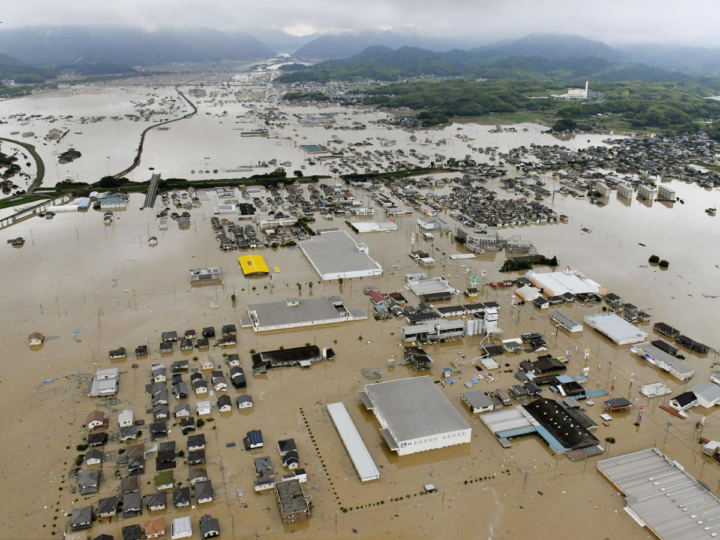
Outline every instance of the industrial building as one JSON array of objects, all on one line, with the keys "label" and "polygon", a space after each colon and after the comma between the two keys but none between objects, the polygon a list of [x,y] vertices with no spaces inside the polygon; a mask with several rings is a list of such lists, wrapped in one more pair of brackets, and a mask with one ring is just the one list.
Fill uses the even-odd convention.
[{"label": "industrial building", "polygon": [[597,469],[625,498],[626,507],[624,509],[637,523],[662,540],[694,540],[714,537],[716,526],[714,516],[720,515],[720,500],[705,486],[688,473],[682,465],[666,456],[655,447],[637,452],[597,462]]},{"label": "industrial building", "polygon": [[270,271],[263,257],[259,255],[248,255],[246,256],[240,256],[238,259],[240,265],[244,276],[246,277],[261,276],[269,275]]},{"label": "industrial building", "polygon": [[362,482],[378,479],[381,475],[377,467],[343,403],[338,402],[327,404],[328,411],[355,468]]},{"label": "industrial building", "polygon": [[631,352],[643,358],[652,364],[667,372],[679,380],[689,380],[694,374],[694,368],[687,363],[669,354],[650,342],[645,342],[631,346]]},{"label": "industrial building", "polygon": [[[268,369],[282,367],[291,367],[295,366],[310,367],[312,363],[320,361],[323,357],[320,350],[317,346],[307,346],[287,349],[281,349],[270,351],[256,353],[251,355],[253,371],[254,375],[266,373]],[[329,348],[328,352],[332,351]]]},{"label": "industrial building", "polygon": [[587,430],[592,427],[592,422],[580,411],[566,404],[540,398],[526,405],[482,415],[480,419],[505,447],[510,447],[509,439],[530,434],[538,434],[548,445],[555,454],[567,454],[572,460],[602,454],[598,439]]},{"label": "industrial building", "polygon": [[307,258],[316,271],[323,280],[350,279],[348,278],[379,276],[383,274],[382,267],[369,256],[369,248],[364,244],[358,244],[344,231],[328,231],[300,243],[300,247]]},{"label": "industrial building", "polygon": [[602,313],[600,314],[584,316],[585,323],[607,337],[618,345],[624,345],[638,343],[647,339],[648,334],[613,313]]},{"label": "industrial building", "polygon": [[391,232],[397,230],[398,228],[397,224],[393,222],[383,222],[379,223],[371,222],[351,222],[350,225],[354,231],[360,234],[364,233],[383,232]]},{"label": "industrial building", "polygon": [[365,390],[358,393],[367,409],[373,411],[381,427],[380,433],[391,450],[404,455],[467,443],[471,441],[471,428],[456,409],[447,399],[430,377],[424,376],[365,385]]},{"label": "industrial building", "polygon": [[289,298],[284,301],[259,304],[251,304],[247,305],[248,317],[241,318],[241,325],[245,327],[252,326],[253,330],[257,332],[296,328],[361,320],[367,319],[367,315],[362,310],[348,310],[339,296],[311,298]]},{"label": "industrial building", "polygon": [[569,293],[574,296],[581,293],[590,293],[605,297],[606,290],[599,284],[588,278],[578,271],[573,270],[568,267],[563,272],[541,273],[532,273],[529,277],[531,283],[542,291],[547,297],[560,296]]}]

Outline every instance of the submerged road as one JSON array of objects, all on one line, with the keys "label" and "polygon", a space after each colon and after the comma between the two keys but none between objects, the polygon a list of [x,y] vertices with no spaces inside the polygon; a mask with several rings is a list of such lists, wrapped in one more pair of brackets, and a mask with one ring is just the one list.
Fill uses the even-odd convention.
[{"label": "submerged road", "polygon": [[182,98],[189,104],[192,109],[191,112],[179,118],[166,121],[155,124],[147,128],[142,132],[138,149],[136,156],[132,164],[126,169],[112,176],[115,178],[122,178],[135,169],[140,164],[144,146],[145,138],[148,132],[153,129],[158,127],[183,120],[191,117],[197,114],[197,108],[185,95],[179,88],[182,85],[184,85],[199,79],[192,79],[194,80],[184,82],[177,85],[175,85],[175,89]]}]

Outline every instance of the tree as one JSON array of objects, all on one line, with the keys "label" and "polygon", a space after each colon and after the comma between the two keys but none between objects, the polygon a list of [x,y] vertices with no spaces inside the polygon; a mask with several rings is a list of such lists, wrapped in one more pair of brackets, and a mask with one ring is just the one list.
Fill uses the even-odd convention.
[{"label": "tree", "polygon": [[656,255],[651,255],[649,259],[649,263],[654,264],[656,264],[660,262],[660,258]]},{"label": "tree", "polygon": [[573,120],[568,118],[564,118],[559,120],[552,126],[552,130],[558,132],[567,131],[571,131],[577,128],[577,123]]},{"label": "tree", "polygon": [[125,179],[118,179],[111,176],[106,176],[102,178],[99,183],[99,186],[103,188],[116,188],[121,186],[124,180]]},{"label": "tree", "polygon": [[659,263],[660,268],[662,268],[667,269],[669,266],[669,262],[666,260],[661,260]]},{"label": "tree", "polygon": [[304,176],[302,170],[296,170],[293,172],[295,177],[299,178]]}]

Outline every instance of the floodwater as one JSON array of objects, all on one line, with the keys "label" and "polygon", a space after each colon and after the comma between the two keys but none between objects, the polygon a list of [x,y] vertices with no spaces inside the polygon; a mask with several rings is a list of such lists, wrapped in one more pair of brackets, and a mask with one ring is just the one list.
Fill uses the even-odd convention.
[{"label": "floodwater", "polygon": [[[398,232],[357,236],[386,271],[382,277],[322,283],[299,249],[263,250],[268,266],[281,269],[270,278],[246,280],[237,265],[238,252],[220,253],[210,225],[215,195],[210,200],[192,211],[191,228],[181,232],[172,220],[168,231],[158,231],[155,211],[140,210],[144,196],[133,195],[127,212],[116,212],[112,227],[103,225],[101,212],[60,213],[52,220],[34,218],[0,232],[0,273],[5,277],[0,324],[3,353],[0,437],[3,443],[0,491],[13,494],[0,511],[0,538],[45,538],[62,533],[71,510],[117,493],[114,463],[121,445],[113,440],[106,448],[100,495],[79,497],[69,472],[83,440],[85,417],[97,407],[111,414],[111,434],[117,433],[117,413],[126,407],[148,422],[150,399],[144,392],[152,362],[170,362],[197,354],[159,355],[160,332],[239,323],[247,304],[288,298],[340,294],[350,309],[371,310],[363,289],[371,284],[385,292],[402,291],[414,305],[418,300],[404,290],[404,274],[421,270],[407,255],[412,247],[426,250],[440,263],[428,273],[447,276],[455,288],[464,289],[466,276],[488,270],[488,281],[496,281],[505,255],[488,253],[471,260],[451,261],[449,255],[459,252],[450,235],[437,235],[431,243],[409,244],[417,216],[397,218]],[[576,537],[639,539],[649,536],[622,511],[623,501],[595,471],[596,458],[577,463],[552,455],[536,436],[514,441],[512,448],[503,450],[477,418],[472,419],[459,401],[465,383],[478,373],[469,365],[454,377],[462,384],[440,387],[473,427],[471,444],[404,457],[393,456],[382,441],[376,420],[362,408],[357,393],[368,381],[361,373],[367,367],[382,371],[384,380],[416,375],[408,367],[387,368],[387,360],[402,353],[398,343],[403,320],[370,320],[266,335],[240,329],[237,349],[248,377],[246,392],[256,400],[252,412],[219,415],[201,429],[207,436],[208,471],[217,495],[210,507],[194,507],[93,525],[91,538],[105,532],[120,537],[122,527],[163,514],[167,520],[190,514],[194,524],[206,512],[220,519],[223,538],[275,538],[292,533],[305,538],[445,538],[449,533],[459,538],[554,538],[558,521]],[[694,338],[715,347],[716,287],[718,226],[702,210],[717,203],[717,192],[672,182],[684,205],[625,203],[613,195],[603,209],[559,194],[544,202],[571,218],[569,223],[504,229],[502,235],[518,234],[618,294]],[[684,421],[659,409],[662,399],[646,400],[637,390],[644,384],[661,380],[677,393],[709,378],[715,358],[684,353],[697,372],[693,381],[684,385],[588,329],[578,335],[556,334],[546,314],[530,306],[511,307],[512,292],[484,288],[480,297],[501,304],[499,325],[507,339],[532,330],[545,334],[552,355],[571,351],[569,375],[590,367],[587,387],[611,390],[646,408],[637,427],[637,409],[616,415],[606,428],[600,421],[601,401],[586,411],[600,426],[595,433],[611,457],[656,445],[716,491],[720,468],[694,441],[696,422],[706,415],[703,437],[720,439],[718,414],[700,409]],[[275,441],[295,437],[315,508],[309,523],[283,526],[273,494],[253,494],[253,457],[269,455],[279,476],[283,473]],[[196,157],[210,150],[184,153],[233,127],[199,115],[183,139],[185,120],[151,136],[147,163],[168,178],[170,161],[181,172],[202,162]],[[384,477],[362,486],[326,412],[327,402],[343,401]],[[306,369],[279,370],[253,378],[249,352],[308,344],[334,348],[337,359]],[[293,143],[245,138],[218,142],[228,164],[243,163],[282,151],[294,164],[301,159]],[[436,361],[430,374],[435,380],[462,352],[468,360],[478,355],[478,336],[426,348]],[[85,395],[95,369],[112,365],[121,368],[120,392],[115,401],[93,400]],[[516,384],[512,373],[529,354],[499,357],[500,370],[477,386],[486,391]],[[307,143],[324,142],[334,133],[344,140],[381,135],[411,145],[403,131],[324,132],[309,127]],[[131,130],[143,130],[145,122],[129,123],[116,142],[99,142],[119,167],[129,152]],[[188,269],[220,265],[225,276],[222,286],[190,287]],[[550,136],[532,132],[490,134],[482,146],[528,144]],[[267,447],[251,454],[242,450],[242,439],[250,429],[262,429]],[[149,455],[141,490],[143,496],[153,492],[154,463]],[[464,157],[466,145],[453,138],[439,153]],[[129,350],[128,362],[110,363],[107,351],[122,346]],[[35,330],[47,336],[42,348],[29,350],[26,336]],[[601,308],[575,305],[565,309],[577,320]],[[671,261],[667,272],[646,264],[651,253]],[[318,216],[313,228],[346,227],[342,218],[327,221]],[[147,342],[151,357],[135,361],[132,350]],[[179,458],[175,481],[187,484],[187,465]],[[485,128],[463,125],[462,133],[480,139]],[[27,239],[24,248],[10,248],[5,240],[19,236]],[[124,122],[92,124],[113,134]],[[92,151],[70,166],[91,168]],[[439,493],[419,495],[425,483],[435,483]],[[169,437],[184,449],[185,439],[174,428]],[[111,99],[101,93],[98,108],[113,107]],[[452,126],[428,137],[454,136]],[[212,349],[211,357],[222,366],[222,351]],[[157,247],[147,246],[148,236],[158,236]],[[0,105],[17,108],[24,99]],[[92,99],[78,95],[57,100]],[[591,352],[587,362],[581,354],[587,347]],[[137,88],[137,100],[149,90]]]}]

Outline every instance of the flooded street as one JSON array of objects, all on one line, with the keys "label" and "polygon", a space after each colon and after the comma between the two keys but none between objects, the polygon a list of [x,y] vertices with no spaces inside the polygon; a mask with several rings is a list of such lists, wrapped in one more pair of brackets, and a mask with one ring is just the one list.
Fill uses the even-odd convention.
[{"label": "flooded street", "polygon": [[[374,368],[384,381],[417,375],[407,366],[388,368],[388,359],[401,357],[400,334],[405,319],[375,321],[365,287],[402,292],[413,306],[420,300],[405,289],[405,274],[423,271],[408,255],[414,249],[426,250],[439,263],[426,271],[432,276],[446,276],[455,289],[466,289],[466,277],[487,270],[487,282],[508,278],[499,272],[506,254],[487,252],[473,259],[451,260],[450,255],[465,251],[453,239],[458,224],[446,215],[452,230],[411,245],[420,213],[396,218],[397,232],[355,235],[340,217],[326,219],[316,213],[312,229],[340,228],[365,245],[384,271],[382,277],[323,282],[298,247],[261,250],[273,278],[244,278],[238,262],[239,251],[221,252],[210,223],[218,197],[213,190],[199,208],[191,209],[191,228],[182,231],[172,219],[166,231],[158,230],[158,208],[141,210],[145,195],[132,194],[127,211],[116,211],[111,225],[104,225],[102,212],[58,213],[51,221],[37,217],[0,231],[0,273],[4,278],[0,330],[3,346],[0,403],[5,415],[0,430],[3,445],[0,489],[7,494],[0,512],[1,538],[48,538],[62,534],[71,510],[118,493],[115,462],[123,444],[114,439],[106,446],[99,495],[80,497],[70,473],[88,414],[97,407],[111,415],[110,432],[117,433],[117,413],[127,408],[148,421],[150,365],[188,359],[192,369],[198,352],[159,354],[160,333],[234,324],[247,314],[246,304],[340,294],[348,308],[368,312],[368,320],[290,331],[256,334],[250,328],[239,330],[237,347],[208,353],[227,371],[222,352],[239,354],[255,404],[249,412],[216,413],[199,431],[207,438],[208,471],[217,497],[211,504],[157,513],[168,519],[210,513],[221,520],[222,538],[277,538],[291,534],[305,538],[471,538],[475,539],[554,538],[558,521],[580,538],[639,539],[649,537],[622,509],[624,501],[596,471],[597,458],[574,462],[552,453],[544,441],[535,435],[516,439],[505,450],[476,415],[473,419],[459,397],[477,371],[464,365],[453,386],[440,382],[441,370],[462,354],[469,359],[480,356],[478,335],[424,348],[435,359],[430,376],[473,428],[471,444],[400,457],[390,451],[357,394],[369,381],[361,370]],[[720,225],[703,211],[718,204],[719,194],[690,183],[670,182],[683,204],[627,202],[613,192],[604,208],[557,193],[542,202],[570,219],[564,223],[503,228],[499,234],[531,240],[540,252],[578,270],[652,315],[652,321],[640,327],[655,339],[651,324],[663,321],[712,347],[720,346],[716,330],[720,309]],[[460,123],[414,135],[372,123],[386,113],[356,109],[282,106],[286,115],[334,112],[340,121],[366,121],[366,130],[336,131],[302,126],[294,119],[273,138],[241,137],[238,131],[260,127],[255,117],[247,124],[235,121],[249,110],[246,103],[207,104],[192,98],[201,110],[197,116],[149,133],[141,166],[129,179],[147,181],[151,166],[165,178],[212,178],[235,178],[252,175],[231,169],[275,158],[299,168],[307,157],[296,144],[327,144],[333,134],[348,143],[385,137],[396,140],[396,148],[461,157],[473,152],[454,135],[473,137],[472,146],[496,146],[502,151],[530,144],[597,145],[608,137],[582,135],[565,142],[543,133],[539,125],[519,124],[517,133],[490,133],[491,126]],[[586,412],[600,427],[593,432],[611,457],[656,445],[717,493],[720,467],[697,443],[696,423],[706,415],[703,437],[720,439],[718,412],[696,408],[685,421],[658,408],[687,387],[708,380],[718,356],[683,353],[696,372],[692,382],[683,384],[588,328],[573,336],[555,328],[547,314],[531,305],[511,306],[512,291],[485,287],[477,300],[498,302],[503,340],[531,331],[543,334],[554,357],[572,351],[567,373],[574,376],[589,368],[587,388],[613,390],[612,397],[627,397],[636,407],[603,426],[601,399]],[[68,89],[0,103],[0,118],[16,114],[74,116],[61,125],[70,132],[60,143],[31,142],[46,161],[48,186],[70,176],[90,183],[130,165],[145,121],[110,120],[78,126],[80,116],[121,116],[137,112],[129,101],[178,98],[173,87],[109,87],[106,94],[74,94]],[[273,493],[254,494],[253,457],[270,455],[277,475],[283,474],[276,441],[294,437],[314,507],[310,521],[283,526]],[[362,485],[325,407],[336,400],[344,402],[383,478]],[[250,352],[307,345],[334,349],[337,358],[305,368],[277,369],[252,377]],[[119,367],[121,388],[115,400],[94,400],[85,395],[96,368]],[[519,363],[534,354],[496,356],[501,368],[476,386],[483,391],[512,386]],[[94,523],[91,537],[107,532],[120,539],[122,526],[143,522],[156,515],[145,510],[141,517]],[[223,271],[221,286],[192,287],[189,269],[215,266]],[[52,124],[35,119],[21,128],[16,118],[0,126],[0,136],[31,130],[42,137]],[[242,439],[252,428],[264,431],[265,451],[249,453],[242,449]],[[638,393],[641,385],[659,381],[673,389],[671,395],[650,400]],[[72,145],[84,155],[73,163],[58,166],[56,154]],[[576,303],[563,308],[577,320],[602,308]],[[143,496],[153,492],[154,469],[149,467],[140,484]],[[32,351],[26,340],[33,331],[47,336],[43,346]],[[108,350],[126,347],[128,360],[111,363]],[[187,464],[179,458],[175,481],[187,485]],[[666,271],[647,263],[653,253],[671,263]],[[329,174],[327,165],[308,165],[305,174]],[[175,425],[169,438],[185,449],[185,439]],[[148,344],[149,357],[135,360],[134,347]],[[12,249],[5,241],[22,235],[26,244]],[[424,145],[425,139],[449,141],[441,149]],[[180,106],[160,119],[183,115],[189,108]],[[378,222],[388,220],[379,209],[373,218],[351,218]],[[555,191],[560,185],[548,176],[545,188]],[[421,493],[428,482],[438,487],[437,493]],[[348,188],[369,204],[365,190]],[[483,184],[500,193],[499,180]],[[637,426],[637,406],[646,408]],[[246,390],[229,390],[232,400]],[[451,304],[468,302],[460,295]]]}]

